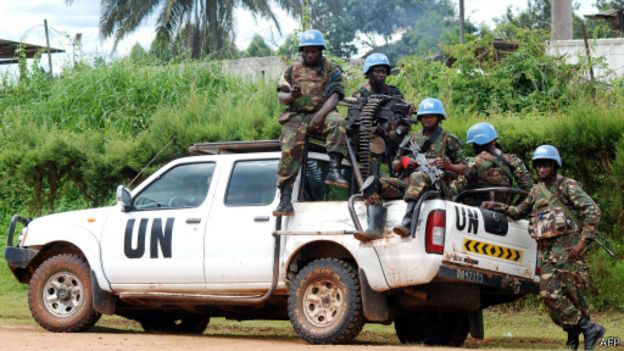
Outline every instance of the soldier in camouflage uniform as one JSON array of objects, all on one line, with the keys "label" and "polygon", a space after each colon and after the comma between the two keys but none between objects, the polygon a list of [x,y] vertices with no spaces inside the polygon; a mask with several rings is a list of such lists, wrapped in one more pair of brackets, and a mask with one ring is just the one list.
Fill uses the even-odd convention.
[{"label": "soldier in camouflage uniform", "polygon": [[[463,169],[463,152],[461,143],[457,137],[441,128],[440,122],[447,117],[440,99],[426,98],[418,105],[417,120],[422,123],[423,129],[408,137],[420,146],[420,152],[425,154],[426,158],[445,173],[440,180],[441,185],[447,186],[456,176],[457,172]],[[423,192],[434,183],[425,172],[416,171],[409,174],[407,185],[403,198],[407,203],[407,210],[400,226],[393,228],[394,233],[404,237],[409,236],[413,211],[416,203]],[[400,149],[398,157],[402,158],[400,164],[408,171],[414,168],[413,160],[409,160],[410,150]],[[408,158],[403,158],[406,154]]]},{"label": "soldier in camouflage uniform", "polygon": [[292,188],[302,163],[304,147],[308,133],[324,136],[326,149],[330,157],[329,168],[325,183],[332,186],[348,188],[350,184],[341,176],[340,167],[342,160],[347,153],[346,141],[345,120],[336,110],[337,103],[344,97],[344,89],[342,73],[337,64],[330,61],[321,54],[327,47],[324,37],[318,30],[312,29],[301,34],[299,50],[302,58],[285,71],[278,85],[278,99],[281,104],[288,105],[288,109],[281,115],[279,121],[283,126],[280,141],[282,154],[277,173],[280,192],[280,202],[273,215],[291,216],[295,213],[291,202]]},{"label": "soldier in camouflage uniform", "polygon": [[577,181],[557,175],[558,168],[562,165],[557,149],[549,145],[541,145],[535,151],[532,163],[538,174],[539,183],[530,190],[528,197],[517,206],[487,201],[483,203],[482,207],[500,211],[515,219],[530,215],[530,235],[538,241],[540,274],[540,296],[553,322],[562,327],[568,334],[567,346],[572,349],[577,349],[579,345],[579,334],[583,333],[585,350],[591,350],[607,330],[599,324],[590,322],[586,287],[587,279],[587,267],[585,262],[586,244],[594,237],[600,217],[599,207],[583,190]]},{"label": "soldier in camouflage uniform", "polygon": [[[476,189],[494,186],[498,186],[509,187],[516,186],[528,192],[534,184],[524,163],[519,157],[514,154],[503,153],[497,146],[497,133],[495,128],[490,124],[486,122],[480,122],[470,127],[467,132],[467,143],[472,144],[476,156],[466,158],[465,163],[465,169],[461,172],[463,176],[459,177],[455,187],[457,192],[464,188],[472,189]],[[502,194],[497,194],[495,200],[501,202],[509,202],[509,196]],[[476,205],[487,199],[480,196],[478,196],[472,199]]]},{"label": "soldier in camouflage uniform", "polygon": [[[367,207],[367,217],[368,223],[366,231],[357,231],[354,236],[361,241],[367,241],[382,238],[387,210],[383,205],[384,199],[388,200],[402,198],[406,185],[404,179],[387,177],[369,179],[369,182],[375,182],[375,184],[369,184],[368,187],[375,187],[370,191],[365,191],[365,196]],[[369,97],[377,94],[403,97],[401,92],[396,86],[385,84],[386,78],[391,72],[392,67],[390,61],[383,53],[373,53],[367,57],[364,64],[363,73],[368,80],[352,95],[356,98]],[[381,163],[382,157],[394,153],[387,148],[386,139],[398,145],[411,128],[411,124],[402,123],[390,128],[392,130],[377,130],[371,140],[371,154],[377,166]],[[410,105],[409,117],[413,114],[413,106]],[[394,159],[394,155],[390,155],[390,160]]]}]

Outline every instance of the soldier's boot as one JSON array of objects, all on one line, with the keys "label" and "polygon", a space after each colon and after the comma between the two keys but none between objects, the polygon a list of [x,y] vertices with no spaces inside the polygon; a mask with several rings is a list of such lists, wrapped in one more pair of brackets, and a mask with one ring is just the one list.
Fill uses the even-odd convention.
[{"label": "soldier's boot", "polygon": [[573,328],[567,329],[565,329],[567,333],[568,339],[567,337],[566,348],[568,350],[577,350],[579,346],[580,343],[579,338],[581,332],[578,326]]},{"label": "soldier's boot", "polygon": [[578,326],[584,337],[584,344],[585,350],[593,350],[596,343],[605,335],[606,329],[598,323],[594,323],[590,322],[588,316],[583,316],[580,321]]},{"label": "soldier's boot", "polygon": [[407,237],[410,235],[410,231],[413,213],[417,201],[407,201],[407,207],[405,215],[402,221],[401,225],[393,228],[393,232],[398,235],[402,237]]},{"label": "soldier's boot", "polygon": [[343,160],[343,155],[338,153],[330,153],[329,155],[330,159],[328,173],[325,180],[325,184],[336,187],[340,188],[349,189],[349,183],[344,179],[340,173],[342,158]]},{"label": "soldier's boot", "polygon": [[273,212],[273,216],[294,216],[294,210],[293,206],[291,202],[292,190],[292,185],[290,184],[288,185],[283,185],[279,188],[280,190],[280,201],[277,207]]},{"label": "soldier's boot", "polygon": [[372,240],[379,239],[383,237],[384,230],[387,211],[385,207],[377,205],[367,205],[367,218],[368,225],[366,231],[358,231],[353,235],[359,240],[365,242]]}]

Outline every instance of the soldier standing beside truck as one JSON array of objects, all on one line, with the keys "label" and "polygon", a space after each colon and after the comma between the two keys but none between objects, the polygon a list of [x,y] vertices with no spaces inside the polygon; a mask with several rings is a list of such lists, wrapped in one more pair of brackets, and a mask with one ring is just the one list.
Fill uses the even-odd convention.
[{"label": "soldier standing beside truck", "polygon": [[499,211],[515,219],[529,215],[531,221],[530,234],[538,243],[539,250],[538,254],[541,271],[540,276],[540,295],[553,322],[563,328],[568,334],[567,347],[576,350],[579,345],[579,334],[584,334],[584,348],[591,351],[607,330],[599,324],[590,322],[589,307],[586,288],[587,276],[587,267],[585,261],[588,242],[594,238],[600,217],[600,210],[596,203],[585,193],[577,181],[556,174],[562,163],[557,149],[549,145],[541,145],[534,151],[533,165],[537,172],[540,181],[531,190],[527,198],[517,206],[510,206],[502,203],[486,201],[481,206]]},{"label": "soldier standing beside truck", "polygon": [[342,73],[338,65],[323,56],[323,52],[327,47],[324,37],[318,30],[312,29],[301,33],[299,49],[302,57],[285,71],[278,84],[278,98],[280,103],[288,106],[278,120],[283,125],[280,140],[282,154],[277,173],[280,192],[280,203],[272,214],[276,216],[291,216],[295,213],[291,201],[293,184],[301,167],[306,140],[309,134],[324,136],[326,149],[330,158],[329,170],[324,183],[341,188],[348,188],[349,184],[340,173],[342,159],[347,155],[345,120],[336,110],[338,103],[344,96],[344,89]]}]

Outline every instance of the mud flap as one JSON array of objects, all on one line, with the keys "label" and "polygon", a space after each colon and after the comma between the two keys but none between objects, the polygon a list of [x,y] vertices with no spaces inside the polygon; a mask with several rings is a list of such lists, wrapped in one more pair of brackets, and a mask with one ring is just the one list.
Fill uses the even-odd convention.
[{"label": "mud flap", "polygon": [[94,271],[91,270],[90,273],[92,296],[93,306],[94,310],[100,313],[105,314],[111,315],[115,313],[116,307],[116,296],[109,292],[101,289]]},{"label": "mud flap", "polygon": [[477,339],[484,339],[484,333],[483,312],[482,308],[472,312],[468,314],[469,328],[470,334]]},{"label": "mud flap", "polygon": [[364,317],[367,322],[374,322],[388,325],[392,322],[392,318],[391,318],[387,299],[385,295],[375,291],[370,287],[364,271],[360,268],[358,272],[359,276],[363,311]]}]

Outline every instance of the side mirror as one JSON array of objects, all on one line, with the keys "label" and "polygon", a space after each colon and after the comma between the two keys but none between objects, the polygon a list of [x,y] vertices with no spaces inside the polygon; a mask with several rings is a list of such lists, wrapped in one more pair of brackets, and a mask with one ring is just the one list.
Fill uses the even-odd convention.
[{"label": "side mirror", "polygon": [[127,212],[131,207],[131,195],[129,189],[128,189],[122,185],[117,186],[116,195],[116,199],[118,204],[121,204],[123,212]]}]

